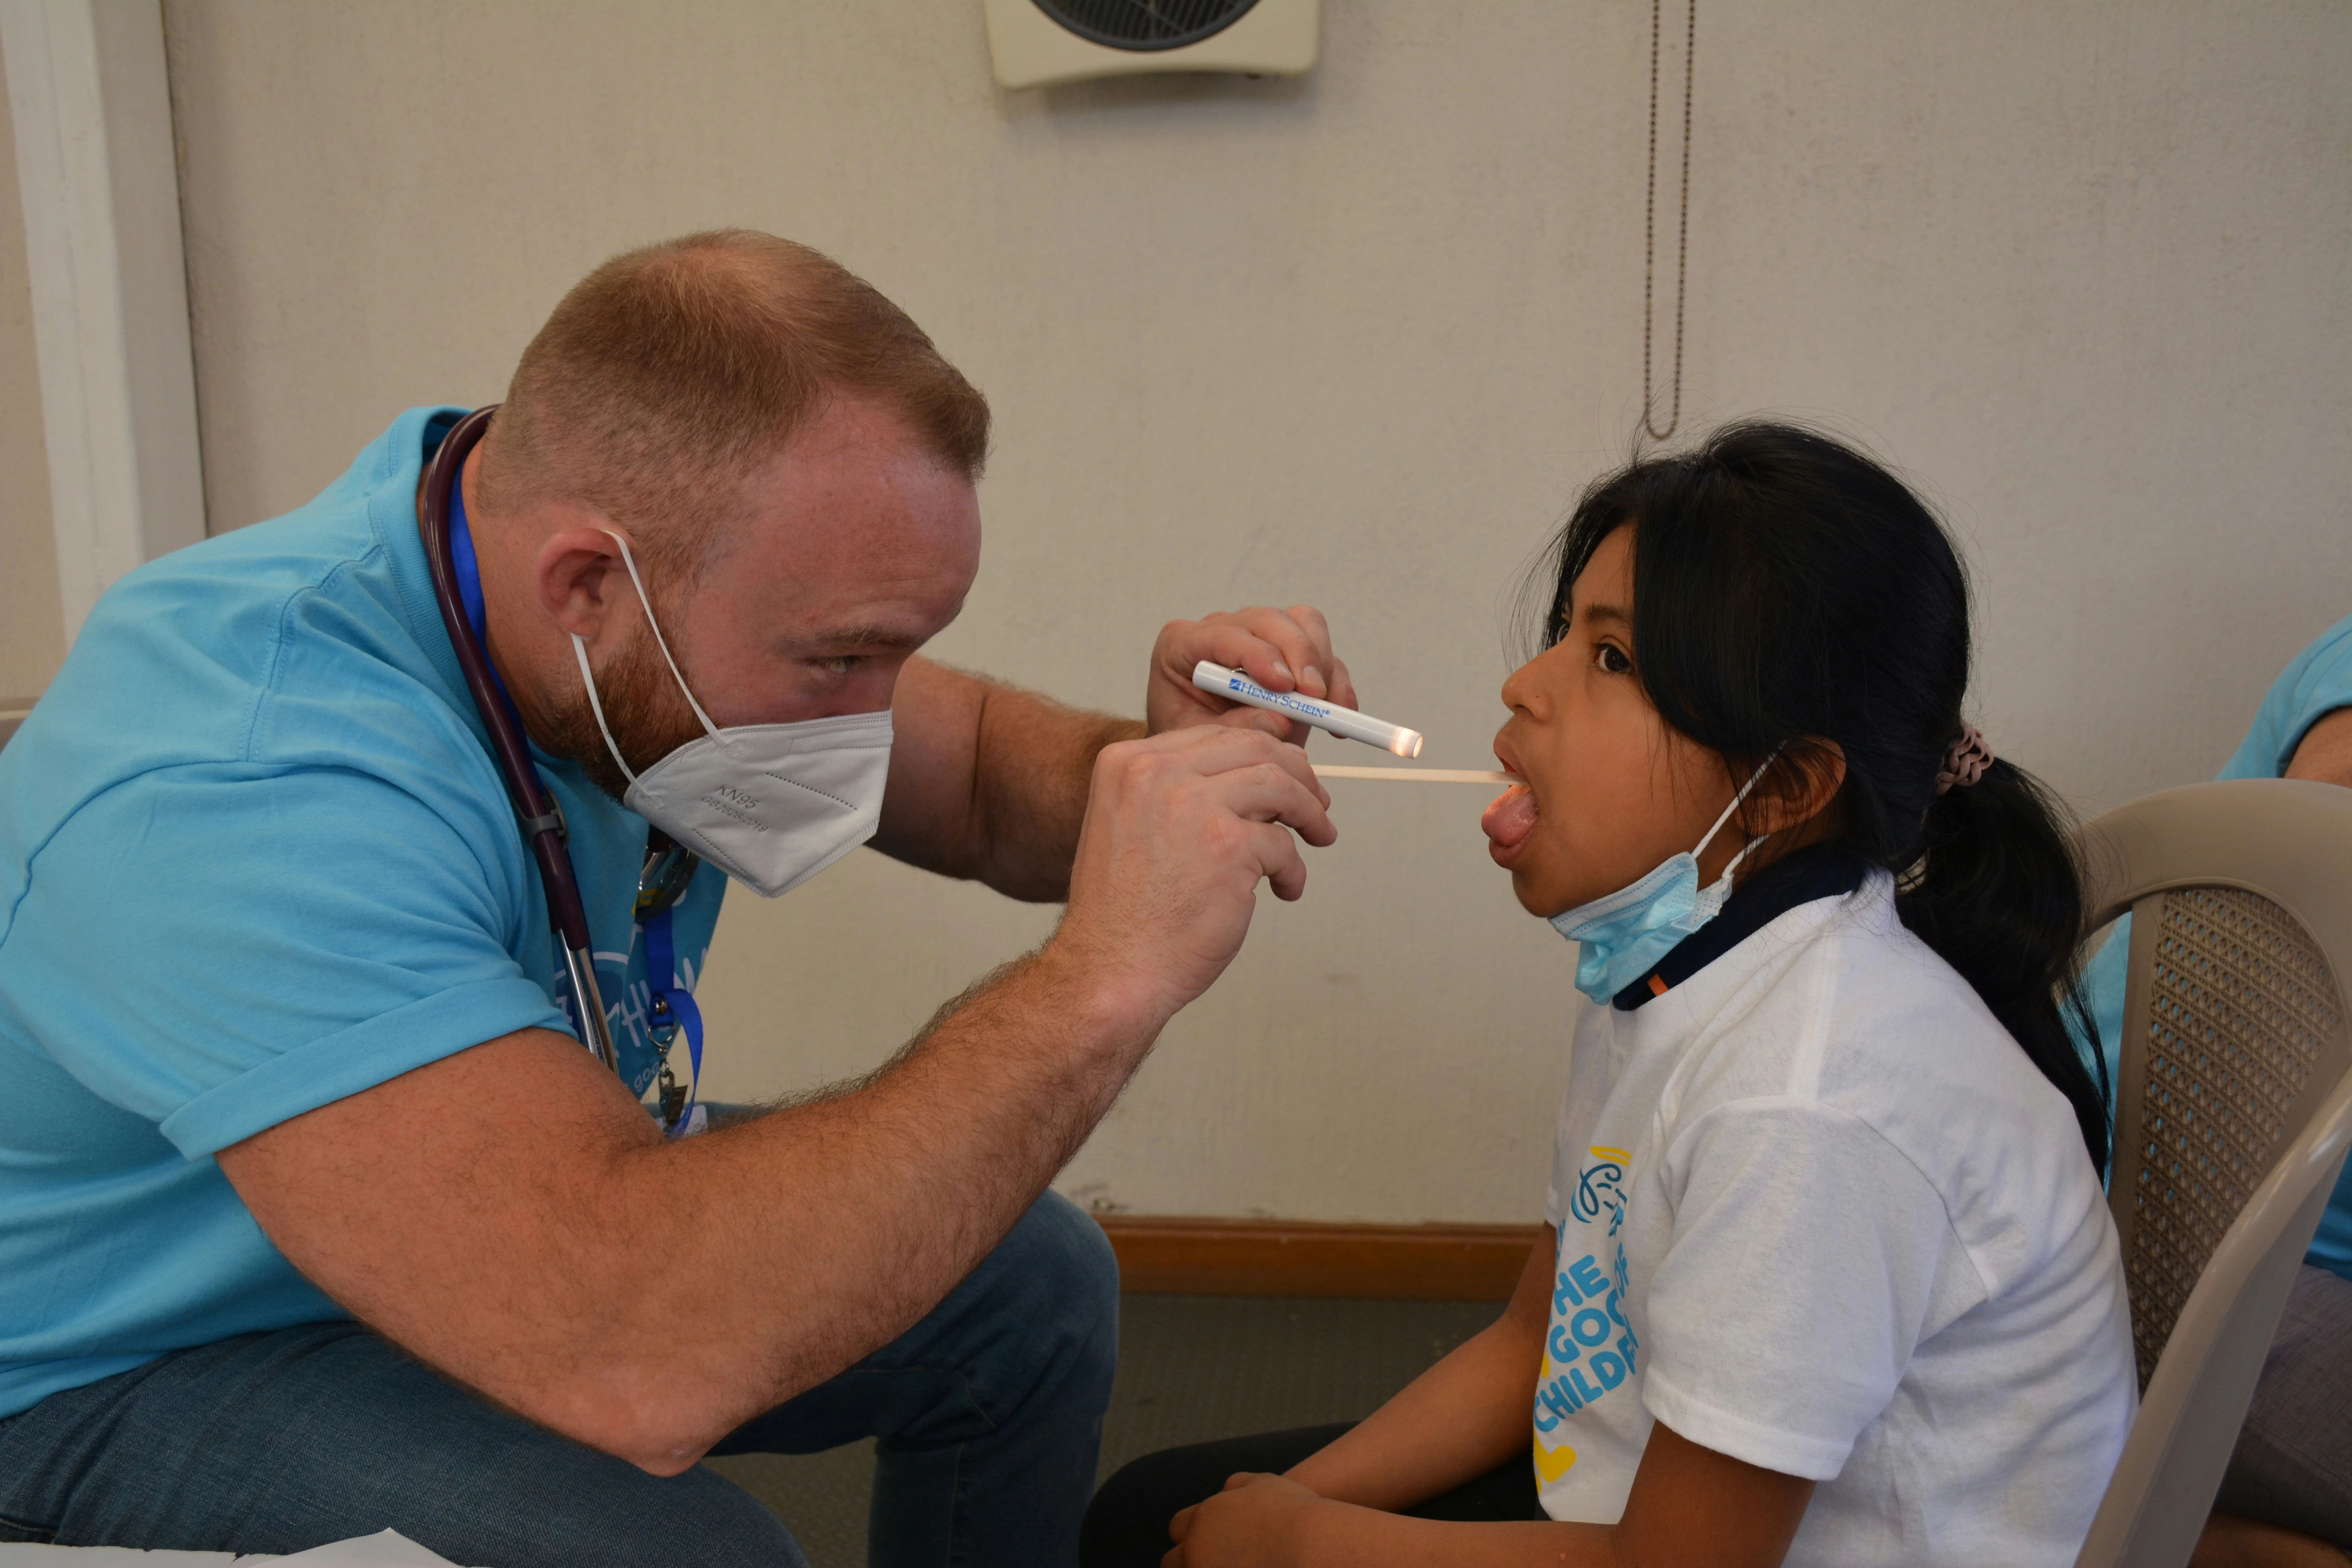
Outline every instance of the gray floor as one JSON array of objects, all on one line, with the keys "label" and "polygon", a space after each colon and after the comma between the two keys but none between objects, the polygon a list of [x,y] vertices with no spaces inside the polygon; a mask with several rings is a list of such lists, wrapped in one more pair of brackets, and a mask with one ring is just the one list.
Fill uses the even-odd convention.
[{"label": "gray floor", "polygon": [[[1359,1418],[1498,1313],[1498,1304],[1129,1295],[1122,1301],[1120,1368],[1106,1425],[1102,1474],[1161,1447],[1249,1432]],[[865,1559],[865,1520],[872,1468],[870,1442],[814,1457],[746,1456],[708,1461],[711,1467],[751,1492],[789,1523],[817,1568],[861,1568]]]}]

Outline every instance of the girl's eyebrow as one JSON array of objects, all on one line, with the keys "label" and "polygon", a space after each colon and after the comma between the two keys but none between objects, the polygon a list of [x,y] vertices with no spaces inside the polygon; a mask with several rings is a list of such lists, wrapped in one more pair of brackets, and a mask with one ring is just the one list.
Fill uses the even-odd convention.
[{"label": "girl's eyebrow", "polygon": [[1630,626],[1630,614],[1617,605],[1602,604],[1584,606],[1580,614],[1579,618],[1588,621],[1608,621],[1622,626]]}]

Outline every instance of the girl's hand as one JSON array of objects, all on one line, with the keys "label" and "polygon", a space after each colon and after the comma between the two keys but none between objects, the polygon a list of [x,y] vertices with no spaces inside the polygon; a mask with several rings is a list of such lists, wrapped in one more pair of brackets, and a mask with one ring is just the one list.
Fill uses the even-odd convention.
[{"label": "girl's hand", "polygon": [[1170,1534],[1179,1544],[1163,1558],[1162,1568],[1281,1568],[1297,1561],[1297,1550],[1307,1518],[1324,1501],[1306,1487],[1276,1474],[1241,1473],[1229,1478],[1221,1495],[1179,1512],[1171,1522]]}]

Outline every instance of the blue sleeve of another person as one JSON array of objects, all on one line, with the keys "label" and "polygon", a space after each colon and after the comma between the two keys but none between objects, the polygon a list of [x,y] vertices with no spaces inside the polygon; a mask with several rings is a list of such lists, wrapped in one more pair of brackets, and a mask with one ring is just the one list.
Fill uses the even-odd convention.
[{"label": "blue sleeve of another person", "polygon": [[[2352,617],[2347,617],[2320,636],[2283,672],[2264,698],[2246,737],[2217,776],[2222,780],[2283,776],[2308,729],[2333,710],[2352,706]],[[2126,984],[2131,920],[2126,914],[2084,973],[2085,989],[2111,1079],[2117,1070]],[[2305,1260],[2352,1280],[2352,1163],[2347,1163]]]}]

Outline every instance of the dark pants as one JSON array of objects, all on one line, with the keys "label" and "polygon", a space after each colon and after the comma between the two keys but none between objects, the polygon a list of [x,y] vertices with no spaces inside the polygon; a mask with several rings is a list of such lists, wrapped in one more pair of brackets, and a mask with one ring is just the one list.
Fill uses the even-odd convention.
[{"label": "dark pants", "polygon": [[[1258,1435],[1165,1450],[1130,1463],[1106,1482],[1087,1512],[1079,1550],[1083,1568],[1156,1568],[1171,1545],[1166,1527],[1173,1514],[1220,1491],[1229,1475],[1244,1471],[1282,1473],[1351,1429],[1342,1424]],[[1542,1520],[1531,1459],[1522,1457],[1468,1484],[1404,1511],[1410,1517],[1454,1521],[1506,1521]]]},{"label": "dark pants", "polygon": [[2217,1500],[2216,1510],[2284,1526],[2352,1552],[2352,1284],[2326,1270],[2305,1265],[2297,1276]]},{"label": "dark pants", "polygon": [[[750,1496],[706,1468],[663,1479],[493,1408],[351,1321],[257,1333],[168,1355],[98,1383],[60,1393],[0,1425],[0,1541],[285,1553],[391,1528],[456,1563],[480,1568],[575,1568],[580,1565],[805,1565],[788,1529]],[[1075,1206],[1049,1193],[940,1306],[895,1343],[733,1433],[715,1452],[813,1452],[878,1436],[870,1539],[874,1564],[1067,1568],[1092,1481],[1116,1355],[1117,1269],[1101,1230]]]}]

